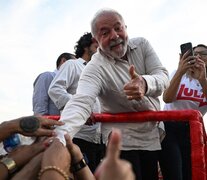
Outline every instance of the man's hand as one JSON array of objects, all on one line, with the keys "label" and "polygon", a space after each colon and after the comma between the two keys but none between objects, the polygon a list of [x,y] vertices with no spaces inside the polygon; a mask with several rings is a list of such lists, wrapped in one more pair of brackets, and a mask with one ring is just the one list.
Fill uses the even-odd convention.
[{"label": "man's hand", "polygon": [[33,157],[45,150],[46,147],[45,147],[44,143],[40,141],[41,142],[36,142],[30,145],[24,145],[20,146],[15,149],[10,153],[9,152],[8,157],[11,157],[15,162],[18,168],[22,167],[23,166],[29,162]]},{"label": "man's hand", "polygon": [[131,65],[129,69],[129,71],[131,78],[130,82],[125,84],[124,87],[124,91],[127,96],[128,99],[130,100],[137,99],[135,100],[140,100],[145,94],[147,89],[147,85],[146,82],[143,77],[139,75],[135,72],[135,68],[134,65]]},{"label": "man's hand", "polygon": [[[18,133],[19,133],[26,136],[54,136],[55,134],[54,130],[54,126],[60,126],[64,124],[64,122],[48,119],[42,117],[30,116],[25,116],[27,117],[22,117],[17,119],[16,121],[17,121],[19,127],[18,128]],[[20,127],[20,123],[23,119],[34,120],[34,118],[38,120],[38,128],[33,132],[26,132]]]},{"label": "man's hand", "polygon": [[80,149],[77,145],[72,142],[72,140],[68,134],[65,134],[66,146],[71,156],[72,162],[72,164],[74,164],[80,161],[83,157],[83,155]]},{"label": "man's hand", "polygon": [[63,170],[67,173],[69,172],[69,170],[71,162],[71,158],[70,154],[67,149],[57,138],[53,138],[53,140],[49,147],[46,149],[43,155],[42,163],[42,167],[51,166],[56,166]]},{"label": "man's hand", "polygon": [[119,130],[114,128],[110,136],[109,142],[107,148],[106,156],[96,170],[95,175],[96,179],[99,180],[107,180],[111,179],[116,180],[134,180],[135,178],[135,176],[132,170],[132,166],[131,165],[128,161],[124,160],[122,160],[119,158],[121,145],[121,134]]},{"label": "man's hand", "polygon": [[93,112],[91,115],[87,120],[85,124],[85,125],[89,125],[90,126],[95,124],[96,122],[95,118],[93,114]]}]

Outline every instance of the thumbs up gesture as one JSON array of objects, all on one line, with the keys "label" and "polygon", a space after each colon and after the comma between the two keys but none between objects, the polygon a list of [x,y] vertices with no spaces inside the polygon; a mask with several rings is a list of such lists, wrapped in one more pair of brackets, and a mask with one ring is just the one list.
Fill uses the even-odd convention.
[{"label": "thumbs up gesture", "polygon": [[97,180],[112,180],[110,179],[117,180],[135,180],[135,176],[132,170],[132,166],[131,165],[128,161],[120,159],[119,157],[120,153],[121,141],[121,134],[119,130],[117,129],[113,129],[111,134],[110,137],[109,142],[107,147],[106,156],[99,166],[98,167],[95,172],[95,176]]},{"label": "thumbs up gesture", "polygon": [[126,95],[129,100],[135,99],[136,100],[140,100],[145,94],[147,89],[147,85],[145,79],[141,76],[135,72],[135,68],[134,65],[131,65],[129,69],[129,73],[131,77],[131,80],[127,83],[124,85],[124,91]]}]

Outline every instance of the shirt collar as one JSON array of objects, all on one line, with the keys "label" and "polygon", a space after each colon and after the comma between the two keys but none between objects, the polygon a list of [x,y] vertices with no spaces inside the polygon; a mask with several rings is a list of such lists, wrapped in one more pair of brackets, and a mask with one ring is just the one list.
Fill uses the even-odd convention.
[{"label": "shirt collar", "polygon": [[128,50],[136,49],[137,48],[137,44],[136,46],[132,41],[129,41],[128,44]]},{"label": "shirt collar", "polygon": [[87,61],[83,60],[85,59],[79,58],[76,60],[85,65],[87,64]]}]

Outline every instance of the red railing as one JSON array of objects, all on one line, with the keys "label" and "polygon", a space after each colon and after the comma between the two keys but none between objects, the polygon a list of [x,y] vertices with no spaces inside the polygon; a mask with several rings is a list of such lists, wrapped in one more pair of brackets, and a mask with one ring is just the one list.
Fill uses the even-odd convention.
[{"label": "red railing", "polygon": [[[126,123],[133,122],[156,121],[189,121],[190,128],[191,146],[191,151],[192,173],[192,180],[207,180],[207,166],[206,168],[207,160],[207,139],[202,117],[200,113],[198,111],[194,110],[181,110],[179,111],[153,111],[125,113],[112,114],[104,113],[102,114],[94,113],[94,115],[96,122],[109,123],[109,122]],[[59,116],[44,116],[47,118],[57,120],[59,119]]]}]

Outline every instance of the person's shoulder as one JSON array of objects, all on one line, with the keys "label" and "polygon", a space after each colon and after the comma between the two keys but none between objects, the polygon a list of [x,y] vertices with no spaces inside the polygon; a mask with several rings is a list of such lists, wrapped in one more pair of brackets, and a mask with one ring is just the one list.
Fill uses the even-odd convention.
[{"label": "person's shoulder", "polygon": [[36,78],[33,84],[34,86],[37,82],[42,83],[40,82],[50,81],[54,78],[55,74],[55,72],[47,71],[40,73]]},{"label": "person's shoulder", "polygon": [[63,64],[61,65],[65,67],[68,66],[75,65],[79,63],[79,59],[71,59],[67,61]]},{"label": "person's shoulder", "polygon": [[78,63],[79,59],[71,59],[69,60],[64,63],[65,64],[74,64]]},{"label": "person's shoulder", "polygon": [[40,77],[43,78],[51,76],[53,76],[55,72],[51,71],[46,71],[41,73],[38,75],[39,79]]},{"label": "person's shoulder", "polygon": [[137,37],[129,39],[129,44],[136,45],[138,45],[142,43],[148,42],[149,41],[145,38],[143,37]]},{"label": "person's shoulder", "polygon": [[55,73],[52,71],[46,71],[41,73],[37,76],[45,76]]},{"label": "person's shoulder", "polygon": [[150,43],[149,42],[146,38],[142,37],[134,37],[136,38],[131,38],[129,41],[128,46],[132,49],[136,49],[142,51],[146,49],[147,48],[151,47]]},{"label": "person's shoulder", "polygon": [[67,61],[61,65],[59,71],[63,70],[70,69],[77,65],[78,61],[77,63],[77,59],[71,59]]}]

